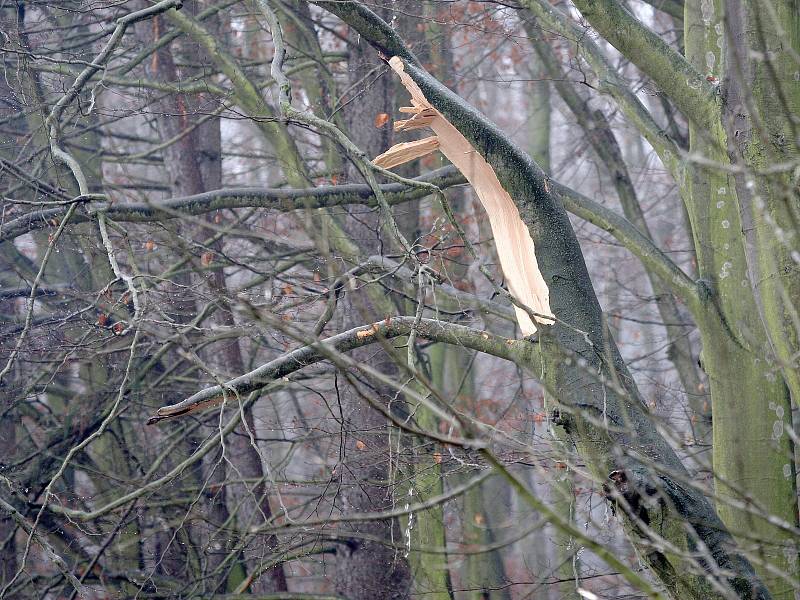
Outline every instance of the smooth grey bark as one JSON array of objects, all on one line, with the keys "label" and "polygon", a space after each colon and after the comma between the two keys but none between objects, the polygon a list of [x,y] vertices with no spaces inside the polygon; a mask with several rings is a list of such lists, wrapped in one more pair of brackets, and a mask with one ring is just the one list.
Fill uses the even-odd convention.
[{"label": "smooth grey bark", "polygon": [[[486,480],[479,486],[468,491],[463,495],[462,524],[463,544],[479,546],[494,546],[500,541],[496,533],[509,509],[511,491],[504,480],[494,477]],[[512,600],[510,581],[507,575],[502,553],[500,548],[494,548],[484,552],[465,556],[462,578],[463,586],[467,591],[462,595],[469,600]]]}]

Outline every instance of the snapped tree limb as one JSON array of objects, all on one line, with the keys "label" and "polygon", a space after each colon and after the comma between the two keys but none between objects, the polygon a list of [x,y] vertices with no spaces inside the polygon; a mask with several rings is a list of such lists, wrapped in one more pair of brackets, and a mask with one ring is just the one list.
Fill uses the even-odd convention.
[{"label": "snapped tree limb", "polygon": [[[429,103],[415,81],[405,73],[402,58],[395,56],[388,62],[411,95],[413,107],[400,110],[414,114],[412,118],[395,124],[395,130],[416,129],[424,123],[435,132],[436,136],[417,141],[398,144],[375,159],[376,163],[386,167],[399,165],[439,149],[459,170],[471,184],[488,215],[497,251],[509,290],[515,299],[538,315],[535,320],[548,324],[552,323],[548,288],[538,267],[533,240],[513,201],[498,179],[493,169],[458,130]],[[531,316],[522,308],[514,306],[521,332],[525,336],[535,333],[536,327]]]},{"label": "snapped tree limb", "polygon": [[[648,414],[638,390],[613,340],[607,334],[602,313],[577,239],[565,212],[562,199],[544,172],[498,128],[464,100],[426,72],[390,26],[359,2],[314,1],[338,16],[387,56],[402,57],[406,74],[416,83],[425,99],[457,129],[494,171],[498,180],[515,204],[534,244],[537,263],[550,294],[550,308],[558,318],[553,325],[540,324],[540,350],[546,382],[561,403],[577,408],[568,436],[593,473],[600,479],[620,469],[631,475],[629,479],[642,482],[660,498],[661,513],[657,515],[661,534],[671,546],[687,550],[682,556],[655,545],[633,520],[624,515],[623,524],[633,545],[673,598],[718,598],[729,594],[745,598],[770,598],[769,593],[705,497],[696,490],[686,489],[675,481],[690,477],[685,467]],[[594,413],[627,423],[626,431],[598,430],[588,417]],[[582,357],[589,369],[580,373],[560,360],[562,350]],[[609,390],[589,374],[592,370],[620,383],[624,393]],[[664,466],[675,478],[655,473],[637,455]],[[701,556],[691,551],[700,545],[708,551]],[[707,582],[710,576],[715,583],[713,591]]]}]

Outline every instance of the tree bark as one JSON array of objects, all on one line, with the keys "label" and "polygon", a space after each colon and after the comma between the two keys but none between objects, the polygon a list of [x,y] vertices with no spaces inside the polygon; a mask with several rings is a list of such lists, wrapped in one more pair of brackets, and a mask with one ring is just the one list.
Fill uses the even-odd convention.
[{"label": "tree bark", "polygon": [[[342,434],[347,455],[347,470],[342,475],[341,499],[343,512],[349,514],[386,509],[405,499],[398,496],[389,466],[395,449],[396,435],[383,416],[366,404],[362,394],[376,395],[376,401],[390,408],[398,402],[392,389],[379,384],[372,389],[357,390],[358,385],[351,381],[343,395],[344,421],[347,425]],[[353,30],[348,33],[350,53],[348,71],[351,93],[357,96],[356,105],[346,112],[344,118],[350,139],[369,156],[375,156],[391,144],[392,132],[388,126],[376,127],[374,123],[375,116],[390,111],[394,92],[394,84],[372,47]],[[411,578],[408,562],[401,552],[379,542],[354,537],[337,549],[336,574],[336,591],[345,597],[355,600],[403,600],[409,597]],[[379,299],[351,290],[341,301],[341,325],[348,329],[360,323],[385,318],[395,310],[389,298]],[[340,226],[362,255],[370,255],[380,251],[378,216],[375,212],[340,221]],[[402,543],[403,533],[396,518],[354,526],[358,533]],[[374,366],[383,373],[396,375],[398,371],[392,357],[382,350],[356,351],[357,360]],[[367,444],[366,453],[353,449],[357,441]],[[359,176],[353,168],[347,175],[350,180]]]},{"label": "tree bark", "polygon": [[[191,129],[189,133],[163,150],[173,196],[194,196],[222,188],[222,162],[220,121],[216,117],[198,124],[208,98],[201,95],[191,96],[179,93],[159,102],[163,116],[158,119],[160,135],[163,141],[171,140]],[[236,522],[243,532],[251,526],[272,518],[267,478],[259,451],[250,441],[250,433],[255,433],[256,429],[251,407],[245,407],[244,420],[226,442],[229,452],[226,460],[216,466],[210,485],[213,490],[225,489],[223,494],[212,492],[209,498],[212,508],[211,521],[219,527],[230,518],[227,505],[239,505]],[[223,267],[213,267],[205,277],[206,283],[221,305],[215,316],[216,323],[224,328],[236,326],[228,301],[228,287]],[[224,342],[218,353],[206,353],[211,365],[228,373],[242,373],[245,367],[238,339]],[[159,80],[173,82],[193,73],[178,73],[170,45],[157,51],[154,76]],[[287,582],[282,563],[265,571],[265,577],[250,584],[255,592],[264,593],[288,591]],[[204,48],[194,40],[184,40],[179,49],[184,57],[206,54]],[[228,460],[238,475],[247,480],[255,480],[256,484],[226,485]],[[212,551],[211,569],[215,570],[230,547],[224,543],[221,548]],[[258,555],[274,553],[279,549],[275,535],[265,537],[264,549]],[[213,229],[200,228],[193,235],[201,245],[204,239],[213,237]],[[246,560],[247,572],[258,571],[258,557]],[[221,254],[224,250],[221,237],[213,243],[210,250]],[[153,22],[157,41],[163,21],[159,18]],[[181,283],[191,286],[188,274]],[[209,222],[214,222],[214,213],[206,215]]]}]

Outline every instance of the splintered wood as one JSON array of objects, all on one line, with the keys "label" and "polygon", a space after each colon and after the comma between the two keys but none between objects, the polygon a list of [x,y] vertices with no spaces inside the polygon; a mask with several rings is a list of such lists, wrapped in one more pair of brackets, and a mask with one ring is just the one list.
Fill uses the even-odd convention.
[{"label": "splintered wood", "polygon": [[410,119],[404,120],[399,120],[395,122],[393,127],[395,132],[413,130],[430,126],[437,113],[432,109],[428,108],[404,107],[400,107],[400,112],[410,113],[414,115]]},{"label": "splintered wood", "polygon": [[405,163],[424,156],[431,153],[439,147],[439,141],[436,135],[419,140],[402,143],[393,146],[388,150],[371,161],[376,165],[388,169]]},{"label": "splintered wood", "polygon": [[[547,324],[553,322],[549,302],[549,291],[538,267],[532,238],[508,192],[501,185],[493,169],[454,126],[429,104],[419,87],[404,70],[404,64],[398,56],[388,61],[410,94],[413,107],[402,107],[399,112],[413,115],[409,119],[395,122],[394,131],[403,131],[430,127],[436,135],[417,142],[398,144],[376,158],[374,162],[385,168],[390,168],[418,158],[438,149],[454,164],[470,183],[488,215],[502,269],[510,292],[515,299],[538,315],[536,321]],[[528,337],[537,329],[527,312],[515,306],[515,311],[522,334]]]}]

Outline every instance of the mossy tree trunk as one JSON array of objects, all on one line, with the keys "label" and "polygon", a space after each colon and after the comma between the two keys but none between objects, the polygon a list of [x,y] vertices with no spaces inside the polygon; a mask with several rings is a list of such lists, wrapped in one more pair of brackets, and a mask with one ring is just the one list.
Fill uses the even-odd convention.
[{"label": "mossy tree trunk", "polygon": [[[796,365],[791,365],[790,348],[797,346],[789,309],[796,301],[796,280],[791,269],[780,274],[778,264],[789,252],[769,223],[770,211],[755,210],[751,186],[756,170],[764,167],[754,158],[766,158],[765,147],[748,156],[762,138],[757,130],[740,122],[746,104],[760,116],[787,114],[780,107],[744,101],[755,81],[747,81],[745,73],[754,68],[753,52],[759,46],[742,37],[743,16],[729,2],[726,16],[724,4],[691,0],[686,3],[685,38],[687,59],[709,78],[721,82],[720,119],[711,130],[689,121],[690,151],[720,166],[695,165],[688,173],[684,195],[693,233],[699,275],[707,284],[727,326],[699,321],[703,345],[702,363],[710,379],[713,413],[713,461],[718,512],[731,531],[740,538],[744,546],[753,548],[754,558],[796,578],[798,571],[793,536],[769,524],[765,518],[729,504],[728,499],[754,499],[757,511],[796,526],[798,522],[793,443],[783,429],[791,413],[791,385],[795,399],[798,395]],[[760,177],[758,186],[764,203],[776,210],[798,200],[785,197],[788,189],[769,177]],[[775,598],[790,598],[792,585],[756,564]],[[732,155],[745,172],[735,175],[727,170]],[[777,221],[798,232],[788,219]],[[759,85],[768,83],[762,70]],[[769,156],[773,160],[787,160],[785,156]],[[770,117],[776,126],[781,117]],[[773,46],[780,43],[772,34]],[[798,114],[796,102],[792,114]]]},{"label": "mossy tree trunk", "polygon": [[[798,194],[786,170],[769,166],[792,164],[798,154],[796,62],[799,17],[797,2],[722,3],[709,0],[688,0],[685,4],[684,27],[685,58],[674,51],[615,0],[577,0],[580,12],[602,36],[653,79],[670,101],[688,118],[690,137],[689,159],[676,169],[673,155],[649,138],[665,165],[674,175],[687,209],[700,278],[701,304],[692,310],[703,344],[701,362],[709,378],[713,413],[713,461],[718,513],[757,563],[763,563],[759,571],[779,598],[793,586],[777,573],[797,578],[797,561],[792,532],[767,523],[767,515],[795,528],[798,522],[794,447],[785,431],[792,408],[791,398],[797,398],[797,263],[790,259],[798,244],[797,221]],[[541,2],[531,2],[539,15],[549,17]],[[623,107],[629,106],[621,93],[611,92]],[[604,85],[610,80],[594,63]],[[646,137],[648,126],[634,121]]]}]

